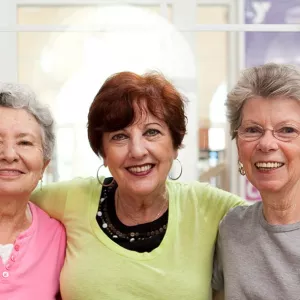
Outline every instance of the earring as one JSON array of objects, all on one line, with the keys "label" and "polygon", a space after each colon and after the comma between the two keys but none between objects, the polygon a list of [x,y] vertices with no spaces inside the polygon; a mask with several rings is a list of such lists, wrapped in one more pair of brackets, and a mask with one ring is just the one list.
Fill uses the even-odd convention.
[{"label": "earring", "polygon": [[244,176],[246,173],[243,167],[243,165],[239,160],[238,162],[238,166],[239,164],[238,170],[241,175]]},{"label": "earring", "polygon": [[169,175],[168,174],[169,179],[174,180],[176,180],[180,178],[182,174],[183,169],[182,166],[182,165],[179,159],[177,158],[173,161],[178,161],[178,162],[180,166],[180,174],[175,178],[173,178]]},{"label": "earring", "polygon": [[43,178],[41,178],[40,181],[40,191],[44,190],[43,189]]},{"label": "earring", "polygon": [[99,178],[99,173],[100,169],[105,165],[103,164],[101,165],[100,165],[97,171],[96,177],[100,185],[102,185],[104,187],[108,187],[113,186],[115,181],[114,179],[108,184],[104,184],[104,182],[101,182]]}]

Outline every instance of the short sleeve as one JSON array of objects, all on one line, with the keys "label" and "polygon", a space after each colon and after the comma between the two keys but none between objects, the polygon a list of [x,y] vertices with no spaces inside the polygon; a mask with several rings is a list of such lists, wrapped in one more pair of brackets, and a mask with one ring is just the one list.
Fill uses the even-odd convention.
[{"label": "short sleeve", "polygon": [[67,199],[68,190],[71,186],[71,182],[61,182],[59,183],[54,183],[47,185],[41,189],[36,189],[31,196],[30,201],[38,206],[52,217],[62,222],[65,207]]},{"label": "short sleeve", "polygon": [[215,187],[211,186],[210,184],[197,182],[194,184],[194,188],[195,198],[200,199],[201,206],[207,205],[210,208],[206,210],[213,212],[214,218],[220,222],[230,209],[234,207],[243,205],[247,205],[246,201],[236,195]]},{"label": "short sleeve", "polygon": [[[101,193],[101,186],[95,178],[91,177],[85,178],[76,178],[72,180],[62,182],[54,183],[47,185],[41,189],[35,190],[32,195],[30,200],[46,212],[52,217],[64,223],[64,215],[67,214],[66,210],[74,204],[87,199],[93,198],[94,194],[100,195],[98,194]],[[104,177],[100,178],[103,182]]]}]

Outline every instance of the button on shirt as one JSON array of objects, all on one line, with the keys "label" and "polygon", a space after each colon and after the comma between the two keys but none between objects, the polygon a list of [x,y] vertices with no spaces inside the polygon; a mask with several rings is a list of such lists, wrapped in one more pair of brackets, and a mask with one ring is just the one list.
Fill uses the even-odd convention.
[{"label": "button on shirt", "polygon": [[0,245],[0,299],[19,300],[55,300],[59,289],[59,278],[65,255],[66,239],[64,227],[57,221],[51,218],[43,211],[30,202],[30,207],[32,215],[32,223],[29,228],[18,236],[14,244]]}]

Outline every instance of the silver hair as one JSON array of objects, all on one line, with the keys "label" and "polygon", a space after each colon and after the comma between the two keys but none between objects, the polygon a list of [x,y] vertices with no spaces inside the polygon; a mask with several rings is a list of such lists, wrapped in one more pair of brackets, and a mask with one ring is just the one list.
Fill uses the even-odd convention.
[{"label": "silver hair", "polygon": [[30,114],[35,117],[41,128],[41,133],[43,150],[43,154],[44,160],[49,160],[52,156],[55,141],[54,128],[54,121],[49,108],[38,101],[35,94],[28,86],[20,84],[14,83],[8,83],[0,82],[0,107],[5,107],[19,109],[24,109]]},{"label": "silver hair", "polygon": [[285,64],[268,63],[263,65],[245,69],[241,74],[238,81],[231,91],[228,93],[226,102],[227,112],[227,118],[230,124],[230,132],[232,139],[236,138],[236,131],[240,125],[242,120],[242,112],[243,106],[247,100],[255,97],[272,98],[280,96],[293,99],[300,100],[300,70],[296,66]]}]

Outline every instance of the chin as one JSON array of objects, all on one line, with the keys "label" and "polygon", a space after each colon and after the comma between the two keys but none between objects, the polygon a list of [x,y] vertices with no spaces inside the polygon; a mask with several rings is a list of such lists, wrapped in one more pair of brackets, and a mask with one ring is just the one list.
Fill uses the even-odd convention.
[{"label": "chin", "polygon": [[131,189],[136,195],[148,195],[155,191],[157,187],[158,186],[152,183],[148,183],[150,184],[143,183],[145,184],[140,184],[132,186]]},{"label": "chin", "polygon": [[143,187],[143,188],[134,189],[134,193],[137,195],[144,196],[148,195],[154,192],[154,189],[152,188]]},{"label": "chin", "polygon": [[282,188],[282,184],[281,184],[277,182],[267,182],[265,183],[261,182],[258,184],[254,185],[260,193],[266,193],[266,192],[270,193],[279,192]]}]

